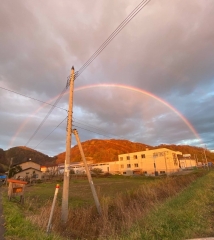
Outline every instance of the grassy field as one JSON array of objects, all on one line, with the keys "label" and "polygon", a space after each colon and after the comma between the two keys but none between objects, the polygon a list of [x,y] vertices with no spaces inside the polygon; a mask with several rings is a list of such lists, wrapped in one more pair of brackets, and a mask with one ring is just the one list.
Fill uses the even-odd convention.
[{"label": "grassy field", "polygon": [[[93,181],[96,188],[97,193],[100,199],[104,197],[114,197],[116,194],[121,193],[128,191],[132,191],[144,185],[152,184],[154,182],[158,182],[163,178],[145,177],[132,177],[116,176],[112,176],[109,178],[94,178]],[[87,179],[78,179],[73,178],[70,182],[69,199],[69,207],[79,207],[93,204],[94,202],[90,187]],[[58,202],[62,203],[61,202],[62,192],[62,182],[58,181],[50,182],[35,185],[27,187],[25,197],[28,198],[38,198],[39,201],[36,202],[39,204],[44,202],[48,199],[52,199],[54,194],[56,184],[60,184],[60,190],[58,196]]]},{"label": "grassy field", "polygon": [[[175,179],[168,178],[136,177],[128,177],[119,176],[108,178],[95,178],[94,181],[104,214],[103,218],[99,219],[94,212],[94,204],[89,185],[86,179],[71,179],[70,188],[69,206],[72,211],[69,216],[73,223],[66,228],[54,227],[52,236],[45,234],[45,230],[52,200],[54,194],[56,182],[50,182],[33,185],[28,187],[25,196],[25,205],[20,205],[13,201],[9,203],[5,195],[3,199],[3,205],[6,224],[6,240],[37,239],[57,240],[68,239],[128,239],[184,239],[196,237],[205,237],[214,236],[214,220],[213,216],[214,208],[214,172],[210,171],[209,173],[198,178],[192,178],[192,184],[185,183],[186,176],[178,177]],[[54,224],[59,223],[60,215],[60,209],[62,189],[60,189],[56,209]],[[78,236],[78,229],[81,230],[79,225],[83,224],[83,229],[87,228],[83,223],[89,223],[94,221],[94,225],[90,226],[86,229],[87,233]],[[102,230],[102,234],[94,235],[91,233],[99,231],[94,227],[98,225],[100,221],[107,228]],[[181,190],[177,187],[172,187],[176,184],[185,185],[185,189]],[[77,234],[70,234],[68,229],[76,230]],[[114,227],[121,223],[121,228]],[[125,208],[127,213],[121,214]],[[121,212],[116,211],[119,207]],[[123,216],[118,221],[118,217]],[[41,223],[43,219],[43,226]]]}]

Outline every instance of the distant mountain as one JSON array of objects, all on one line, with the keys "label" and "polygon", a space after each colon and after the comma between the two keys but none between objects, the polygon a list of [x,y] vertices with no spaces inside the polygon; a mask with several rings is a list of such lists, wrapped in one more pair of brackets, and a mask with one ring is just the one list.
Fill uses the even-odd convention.
[{"label": "distant mountain", "polygon": [[[86,159],[95,162],[105,162],[116,161],[118,158],[118,154],[131,153],[129,152],[145,151],[146,148],[151,149],[162,148],[164,147],[173,150],[182,152],[184,154],[190,154],[194,157],[197,157],[198,161],[205,162],[205,158],[204,149],[199,147],[195,147],[186,145],[170,145],[162,144],[158,146],[151,146],[141,143],[137,143],[126,140],[114,140],[116,139],[104,140],[93,139],[81,143]],[[12,157],[13,159],[13,164],[19,164],[24,162],[31,158],[31,160],[41,165],[50,165],[55,164],[64,163],[65,159],[65,152],[63,152],[54,157],[50,157],[42,153],[27,147],[20,146],[18,147],[14,147],[7,150],[0,149],[0,173],[7,171]],[[82,161],[78,146],[76,144],[71,150],[71,162],[77,162]],[[206,156],[208,162],[214,162],[214,153],[207,150],[205,150]]]},{"label": "distant mountain", "polygon": [[[88,141],[82,142],[82,146],[86,159],[95,162],[93,163],[99,162],[103,162],[116,161],[118,158],[118,154],[131,153],[129,152],[145,151],[146,148],[151,149],[162,148],[164,147],[175,151],[179,151],[185,154],[191,154],[192,158],[197,157],[198,161],[204,161],[205,157],[203,148],[196,147],[185,145],[170,145],[162,144],[158,146],[153,147],[142,143],[137,143],[126,140],[117,140],[113,139],[107,140],[101,140],[93,139]],[[77,162],[81,161],[81,156],[77,145],[71,149],[71,162]],[[56,155],[56,163],[64,163],[65,159],[65,152]],[[208,163],[210,161],[214,163],[214,153],[210,152],[211,151],[206,150],[206,155]]]},{"label": "distant mountain", "polygon": [[41,165],[47,165],[52,164],[56,162],[56,158],[52,157],[50,157],[42,153],[27,147],[21,146],[17,147],[14,147],[9,149],[5,151],[2,149],[0,149],[0,172],[7,170],[11,160],[12,158],[12,164],[19,164],[24,162],[30,159],[35,162]]},{"label": "distant mountain", "polygon": [[[142,143],[137,143],[131,142],[127,140],[114,140],[116,139],[104,140],[93,139],[81,143],[83,148],[84,154],[87,160],[91,160],[96,163],[97,162],[103,162],[116,161],[118,158],[118,154],[120,154],[132,152],[142,151],[146,150],[146,148],[152,149],[154,147],[146,145]],[[81,161],[81,157],[78,146],[76,144],[71,150],[71,162],[77,162]],[[65,159],[65,152],[63,152],[56,156],[57,160],[55,161],[58,163],[64,163]]]}]

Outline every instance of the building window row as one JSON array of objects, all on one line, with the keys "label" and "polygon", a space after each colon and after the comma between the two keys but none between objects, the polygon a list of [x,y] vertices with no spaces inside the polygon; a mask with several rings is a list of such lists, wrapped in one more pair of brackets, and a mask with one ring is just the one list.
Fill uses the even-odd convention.
[{"label": "building window row", "polygon": [[[138,159],[138,155],[133,155],[133,159]],[[141,158],[146,158],[145,154],[141,154]],[[126,160],[130,160],[130,156],[126,156]],[[119,160],[122,161],[123,161],[123,157],[119,157]]]},{"label": "building window row", "polygon": [[[134,167],[138,167],[139,166],[137,162],[136,164],[135,162]],[[127,164],[127,168],[131,168],[131,164]],[[121,164],[120,167],[123,168],[124,168],[124,164]]]}]

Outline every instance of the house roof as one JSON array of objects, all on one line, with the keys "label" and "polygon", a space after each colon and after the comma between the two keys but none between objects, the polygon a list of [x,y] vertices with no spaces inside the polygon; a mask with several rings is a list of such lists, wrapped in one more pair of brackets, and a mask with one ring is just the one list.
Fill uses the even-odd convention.
[{"label": "house roof", "polygon": [[22,165],[22,164],[30,162],[34,163],[40,166],[41,165],[31,160],[29,160],[18,164],[13,164],[12,166]]},{"label": "house roof", "polygon": [[27,168],[15,174],[15,175],[21,172],[28,171],[26,170],[33,169],[37,171],[42,172],[42,171],[35,168],[30,167],[28,168]]}]

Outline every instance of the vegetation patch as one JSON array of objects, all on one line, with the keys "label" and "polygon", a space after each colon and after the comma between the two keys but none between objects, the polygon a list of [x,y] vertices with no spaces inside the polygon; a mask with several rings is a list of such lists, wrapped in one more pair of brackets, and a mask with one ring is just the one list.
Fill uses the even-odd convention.
[{"label": "vegetation patch", "polygon": [[166,201],[164,204],[158,205],[150,212],[133,226],[124,236],[117,239],[129,240],[127,239],[143,239],[147,240],[158,239],[187,239],[211,237],[214,237],[214,216],[213,218],[214,210],[214,172],[212,171],[196,181],[178,195]]},{"label": "vegetation patch", "polygon": [[[196,173],[183,176],[178,176],[162,178],[140,186],[135,189],[130,189],[111,196],[101,196],[102,217],[98,215],[95,207],[91,205],[75,208],[71,208],[69,212],[69,218],[67,224],[62,226],[59,217],[61,213],[60,205],[56,206],[52,231],[70,239],[109,239],[107,238],[115,239],[117,238],[129,229],[132,229],[133,225],[145,218],[150,210],[157,206],[162,202],[169,198],[176,195],[205,172],[196,172]],[[43,229],[45,229],[48,219],[50,208],[50,203],[49,203],[41,208],[39,214],[27,217],[29,220]],[[102,188],[107,187],[104,184]],[[133,183],[137,180],[133,179]]]},{"label": "vegetation patch", "polygon": [[54,213],[52,225],[52,235],[45,234],[50,213],[55,183],[49,183],[41,184],[29,187],[24,205],[9,201],[4,197],[4,213],[6,220],[6,231],[7,239],[51,239],[55,240],[68,239],[107,239],[112,240],[121,239],[184,239],[196,237],[210,236],[214,235],[213,229],[214,221],[212,216],[213,212],[214,196],[213,189],[214,171],[204,175],[208,171],[194,171],[196,172],[183,176],[148,178],[144,177],[140,178],[99,178],[94,181],[99,187],[98,195],[101,203],[102,212],[102,216],[99,216],[94,204],[87,181],[83,180],[71,182],[70,199],[73,203],[75,199],[81,204],[70,203],[69,218],[66,224],[62,225],[60,220],[61,212],[61,196],[59,196]]},{"label": "vegetation patch", "polygon": [[35,240],[61,240],[64,238],[52,234],[48,235],[45,233],[44,229],[40,229],[36,224],[34,224],[27,219],[25,218],[24,211],[24,207],[17,203],[13,201],[13,202],[8,201],[6,194],[4,194],[3,199],[3,208],[5,221],[5,225],[6,231],[5,236],[6,240],[30,240],[28,239]]}]

